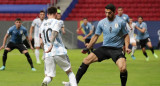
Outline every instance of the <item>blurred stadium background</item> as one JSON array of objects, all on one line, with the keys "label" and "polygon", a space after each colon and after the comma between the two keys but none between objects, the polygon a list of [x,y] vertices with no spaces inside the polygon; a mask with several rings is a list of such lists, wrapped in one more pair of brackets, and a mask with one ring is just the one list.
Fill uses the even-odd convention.
[{"label": "blurred stadium background", "polygon": [[[4,35],[5,35],[7,31],[10,26],[14,25],[14,22],[15,18],[20,17],[23,21],[23,25],[29,30],[32,20],[36,18],[41,10],[42,10],[46,11],[48,7],[53,6],[58,7],[56,6],[60,6],[62,16],[62,20],[64,20],[65,27],[66,33],[63,37],[64,44],[65,44],[67,48],[71,49],[75,49],[84,48],[84,46],[82,36],[84,35],[84,31],[82,29],[82,33],[76,34],[76,30],[80,25],[83,22],[81,21],[83,17],[87,17],[90,22],[96,27],[98,21],[104,18],[105,18],[104,9],[105,6],[110,3],[114,4],[117,7],[123,7],[124,11],[124,13],[129,15],[129,17],[132,17],[136,22],[138,16],[143,16],[145,22],[146,22],[148,26],[148,30],[154,48],[157,48],[157,46],[159,39],[158,39],[160,35],[160,0],[0,0],[0,45],[2,45]],[[145,71],[147,72],[138,72],[140,75],[145,74],[140,78],[138,80],[134,72],[133,73],[133,81],[129,81],[129,85],[128,86],[160,86],[160,73],[159,76],[160,70],[159,58],[158,60],[154,60],[150,62],[151,66],[147,63],[147,65],[144,60],[145,57],[143,55],[139,49],[136,53],[137,57],[138,58],[140,57],[141,59],[137,59],[137,62],[133,62],[136,64],[130,63],[132,61],[130,57],[129,59],[130,71],[135,69],[138,65],[142,65],[136,70],[141,71]],[[43,69],[40,69],[44,67],[41,65],[39,69],[41,76],[39,77],[41,81],[36,81],[36,83],[40,83],[38,84],[28,84],[23,81],[26,85],[23,85],[19,83],[17,84],[6,84],[8,79],[10,83],[11,81],[7,78],[11,77],[9,75],[5,80],[1,78],[1,75],[3,78],[7,76],[7,74],[0,72],[0,82],[0,86],[39,86],[41,82],[43,78],[42,73],[43,75]],[[73,50],[69,50],[69,54],[71,59],[71,63],[73,60],[73,69],[76,74],[77,69],[79,66],[83,58],[81,57],[87,55],[82,55],[79,50],[74,50],[76,51],[75,55],[71,54],[75,52]],[[116,83],[112,82],[111,84],[104,84],[100,85],[96,84],[88,84],[90,83],[94,83],[94,79],[89,82],[83,81],[81,82],[85,82],[85,84],[83,83],[79,85],[82,86],[120,86],[120,80],[115,77]],[[95,47],[99,47],[102,43],[102,37],[100,37],[100,38],[95,46]],[[152,81],[148,79],[144,82],[140,83],[140,79],[145,79],[147,78],[154,79],[158,81]],[[149,77],[146,77],[148,73],[153,73],[153,76]],[[14,60],[12,57],[12,61],[6,63],[11,65],[12,62],[14,65]],[[98,80],[105,78],[106,77],[98,77],[100,78],[93,77]],[[102,63],[103,68],[105,68],[105,65],[109,65],[106,63]],[[155,52],[160,56],[159,49]],[[20,73],[25,73],[26,71],[19,70]],[[32,58],[36,59],[35,58],[34,54],[32,52]],[[75,60],[78,60],[74,58],[81,58],[78,62]],[[0,53],[0,59],[2,56],[2,50]],[[143,67],[147,67],[150,66],[148,70]],[[61,82],[63,78],[61,78],[61,81],[55,80],[60,83]],[[9,72],[6,73],[12,73],[13,70],[9,70],[12,72],[7,71]],[[17,67],[20,63],[18,65],[18,63],[13,67]],[[114,80],[114,77],[108,76],[113,79],[110,80]],[[10,54],[16,53],[19,54],[19,52],[14,52]],[[63,85],[56,84],[56,86],[61,86]],[[39,65],[36,65],[37,70],[38,69]],[[102,70],[107,72],[109,70]],[[117,72],[118,75],[118,71],[114,71],[112,72]],[[154,66],[154,69],[152,69],[152,66]],[[109,67],[110,68],[114,69],[115,68]],[[91,73],[92,73],[92,71],[88,71]],[[92,77],[94,76],[90,75],[88,75]],[[49,86],[54,86],[53,84]],[[16,70],[13,71],[16,73]],[[16,59],[18,59],[15,55]],[[110,60],[108,63],[110,64]],[[111,69],[110,72],[108,73],[111,73]],[[150,70],[149,72],[146,71]],[[60,73],[57,74],[61,75]],[[106,75],[107,76],[111,74]],[[1,65],[1,60],[0,63]],[[142,60],[143,62],[141,63]],[[153,70],[155,71],[150,71]],[[36,77],[39,75],[35,76]],[[102,82],[103,84],[103,79]],[[109,83],[111,82],[106,82]]]}]

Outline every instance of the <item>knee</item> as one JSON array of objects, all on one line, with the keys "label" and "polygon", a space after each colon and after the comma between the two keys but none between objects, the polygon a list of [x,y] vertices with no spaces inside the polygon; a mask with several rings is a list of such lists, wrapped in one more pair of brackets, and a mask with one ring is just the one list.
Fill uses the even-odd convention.
[{"label": "knee", "polygon": [[72,68],[70,68],[70,69],[66,71],[67,76],[71,71],[72,73]]},{"label": "knee", "polygon": [[5,55],[10,51],[6,49],[5,48],[3,56],[4,55]]},{"label": "knee", "polygon": [[83,61],[83,63],[87,65],[91,64],[91,60],[88,58],[84,58]]},{"label": "knee", "polygon": [[122,73],[126,72],[126,67],[124,66],[122,67],[120,67],[120,72]]},{"label": "knee", "polygon": [[23,54],[28,53],[28,52],[29,51],[26,50],[22,51]]}]

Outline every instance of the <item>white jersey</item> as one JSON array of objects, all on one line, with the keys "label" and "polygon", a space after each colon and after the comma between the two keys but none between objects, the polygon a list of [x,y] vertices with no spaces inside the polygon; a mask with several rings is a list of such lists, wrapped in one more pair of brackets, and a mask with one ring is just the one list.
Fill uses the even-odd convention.
[{"label": "white jersey", "polygon": [[55,40],[52,44],[53,44],[53,48],[52,48],[51,52],[47,53],[45,53],[45,57],[48,57],[60,55],[65,55],[67,54],[67,50],[65,48],[64,44],[63,44],[61,36],[59,32],[61,28],[60,22],[58,20],[54,19],[47,19],[46,21],[45,19],[40,28],[41,39],[42,38],[44,45],[44,51],[47,51],[51,44],[50,43],[51,34],[53,30],[58,32],[58,34]]},{"label": "white jersey", "polygon": [[59,20],[60,24],[61,24],[61,28],[65,27],[64,22],[63,20]]},{"label": "white jersey", "polygon": [[37,37],[35,38],[39,38],[39,35],[40,27],[43,21],[42,22],[40,18],[35,18],[37,19],[34,19],[31,25],[32,26],[34,26],[34,38]]},{"label": "white jersey", "polygon": [[130,39],[135,39],[134,34],[134,32],[136,24],[134,23],[132,23],[132,31],[128,23],[126,23],[127,30],[129,31],[129,35]]}]

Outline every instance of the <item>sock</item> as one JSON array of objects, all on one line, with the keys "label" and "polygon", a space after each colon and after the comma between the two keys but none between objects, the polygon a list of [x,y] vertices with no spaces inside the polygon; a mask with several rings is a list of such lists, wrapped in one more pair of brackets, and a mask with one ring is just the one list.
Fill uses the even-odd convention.
[{"label": "sock", "polygon": [[94,49],[93,48],[89,49],[91,50],[92,53]]},{"label": "sock", "polygon": [[35,49],[35,54],[37,62],[40,62],[39,57],[39,50],[37,49]]},{"label": "sock", "polygon": [[35,68],[33,67],[32,58],[31,60],[30,56],[28,52],[24,54],[26,55],[24,56],[26,56],[29,63],[31,67],[31,68]]},{"label": "sock", "polygon": [[70,85],[73,86],[77,86],[77,82],[75,76],[73,72],[71,72],[68,74]]},{"label": "sock", "polygon": [[131,55],[134,55],[134,53],[137,48],[137,46],[133,46],[132,48],[132,52]]},{"label": "sock", "polygon": [[43,81],[44,82],[48,83],[47,84],[47,85],[52,81],[51,77],[46,76]]},{"label": "sock", "polygon": [[126,85],[128,74],[127,69],[124,73],[120,73],[121,82],[121,86],[126,86]]},{"label": "sock", "polygon": [[4,67],[6,63],[8,50],[4,50],[3,57],[3,65]]},{"label": "sock", "polygon": [[88,52],[88,56],[90,53],[90,49]]},{"label": "sock", "polygon": [[158,48],[159,50],[160,46],[160,41],[159,41],[157,49]]},{"label": "sock", "polygon": [[77,72],[76,77],[77,82],[78,84],[80,80],[87,70],[89,66],[90,65],[87,65],[83,63],[82,63]]},{"label": "sock", "polygon": [[147,59],[148,56],[146,52],[143,52],[143,53],[146,57]]},{"label": "sock", "polygon": [[154,53],[154,52],[153,48],[150,48],[150,49],[152,53],[153,55]]}]

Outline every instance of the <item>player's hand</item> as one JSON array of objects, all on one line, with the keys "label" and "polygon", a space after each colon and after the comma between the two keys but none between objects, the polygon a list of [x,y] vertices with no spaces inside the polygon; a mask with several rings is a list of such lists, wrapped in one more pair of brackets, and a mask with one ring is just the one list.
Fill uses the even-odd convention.
[{"label": "player's hand", "polygon": [[51,45],[48,49],[48,50],[44,52],[47,53],[51,52],[51,51],[53,47],[52,43]]},{"label": "player's hand", "polygon": [[80,30],[78,29],[76,30],[77,34],[78,34]]},{"label": "player's hand", "polygon": [[29,36],[29,41],[32,41],[32,36]]},{"label": "player's hand", "polygon": [[34,53],[34,49],[33,46],[30,46],[30,47]]},{"label": "player's hand", "polygon": [[63,31],[62,31],[63,35],[67,32]]},{"label": "player's hand", "polygon": [[5,46],[3,44],[0,48],[0,50],[4,49]]},{"label": "player's hand", "polygon": [[84,40],[88,37],[83,37],[83,41]]},{"label": "player's hand", "polygon": [[84,48],[81,52],[81,53],[85,54],[89,52],[89,49],[88,48]]},{"label": "player's hand", "polygon": [[132,52],[132,51],[128,48],[126,49],[125,49],[128,55],[129,54]]}]

